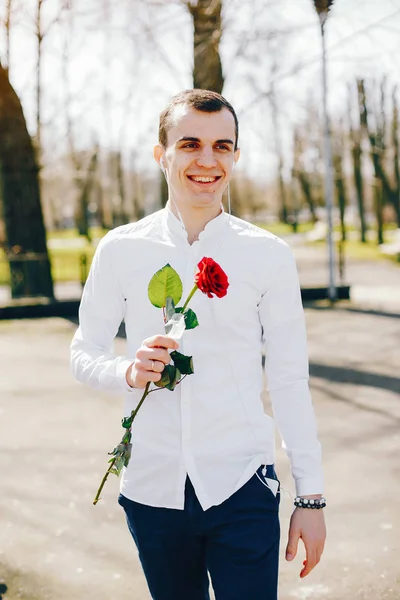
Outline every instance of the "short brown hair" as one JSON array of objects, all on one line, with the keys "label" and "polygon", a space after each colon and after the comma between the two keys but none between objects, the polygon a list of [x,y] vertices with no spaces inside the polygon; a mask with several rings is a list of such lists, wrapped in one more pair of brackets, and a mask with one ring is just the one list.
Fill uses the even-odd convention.
[{"label": "short brown hair", "polygon": [[238,146],[238,139],[239,131],[237,115],[231,104],[222,96],[216,92],[210,90],[198,89],[189,89],[181,92],[174,96],[166,108],[160,113],[159,130],[159,142],[165,149],[167,145],[167,135],[171,125],[172,116],[174,108],[179,105],[185,105],[203,112],[217,112],[225,108],[229,110],[233,116],[235,124],[235,151]]}]

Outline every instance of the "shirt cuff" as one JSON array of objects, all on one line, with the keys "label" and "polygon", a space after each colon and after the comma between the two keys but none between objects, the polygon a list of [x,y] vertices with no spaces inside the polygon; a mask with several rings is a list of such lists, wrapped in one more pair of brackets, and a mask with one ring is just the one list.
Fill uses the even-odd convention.
[{"label": "shirt cuff", "polygon": [[298,479],[295,481],[296,493],[297,496],[315,495],[324,493],[324,481],[322,476],[320,477],[310,477]]},{"label": "shirt cuff", "polygon": [[126,373],[128,369],[133,363],[134,361],[128,358],[121,358],[118,364],[117,369],[117,378],[119,386],[122,391],[129,392],[134,392],[139,390],[130,386],[127,382],[126,377]]}]

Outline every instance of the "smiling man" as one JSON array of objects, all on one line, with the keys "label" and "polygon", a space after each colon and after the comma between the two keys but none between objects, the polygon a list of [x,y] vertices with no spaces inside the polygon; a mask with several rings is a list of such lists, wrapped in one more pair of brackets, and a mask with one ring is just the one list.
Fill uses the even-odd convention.
[{"label": "smiling man", "polygon": [[[173,391],[162,390],[145,402],[133,424],[132,459],[123,474],[119,502],[125,511],[128,527],[134,539],[153,600],[209,600],[209,573],[217,600],[277,600],[280,530],[279,519],[280,485],[274,466],[274,434],[276,422],[289,458],[297,495],[290,525],[286,559],[294,559],[301,538],[307,554],[300,575],[305,578],[320,560],[325,540],[323,481],[320,447],[308,383],[308,365],[305,323],[295,262],[288,246],[281,239],[225,212],[221,203],[239,156],[237,118],[233,108],[221,95],[205,90],[189,90],[176,95],[160,116],[159,141],[153,153],[167,180],[169,192],[167,207],[135,223],[117,228],[105,236],[98,247],[82,298],[79,326],[71,346],[72,367],[77,379],[97,388],[125,394],[125,416],[135,408],[147,383],[159,381],[165,365],[170,361],[169,351],[179,345],[164,333],[162,317],[147,299],[147,285],[153,274],[168,261],[183,279],[183,297],[190,293],[196,266],[203,256],[214,258],[230,279],[227,296],[210,301],[203,295],[195,295],[191,303],[201,326],[183,336],[179,349],[194,358],[195,372]],[[266,348],[266,370],[274,418],[263,413],[261,352],[263,340]],[[113,340],[123,319],[127,329],[127,356],[116,356],[112,351]]]}]

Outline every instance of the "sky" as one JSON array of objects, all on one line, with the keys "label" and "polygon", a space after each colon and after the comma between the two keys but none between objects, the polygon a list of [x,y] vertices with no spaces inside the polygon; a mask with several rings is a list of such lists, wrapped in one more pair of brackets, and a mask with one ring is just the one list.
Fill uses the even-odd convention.
[{"label": "sky", "polygon": [[[98,140],[103,147],[123,149],[125,158],[144,169],[153,168],[152,148],[157,139],[158,115],[173,94],[192,85],[191,79],[193,34],[190,16],[184,6],[176,0],[78,0],[68,0],[71,11],[62,13],[61,22],[53,22],[60,13],[61,0],[44,0],[43,25],[49,28],[43,43],[43,109],[42,118],[46,160],[50,163],[66,150],[66,97],[70,98],[69,110],[74,124],[74,142],[77,147],[86,147]],[[293,127],[303,122],[312,103],[322,110],[321,91],[321,43],[318,20],[311,0],[253,0],[247,3],[236,0],[224,0],[224,34],[220,45],[225,77],[224,94],[237,110],[240,120],[241,167],[254,177],[273,178],[276,172],[275,141],[276,123],[280,133],[289,169]],[[336,0],[326,26],[328,68],[329,112],[333,121],[347,112],[349,87],[359,75],[376,82],[385,74],[390,85],[398,82],[400,70],[400,0]],[[30,132],[35,134],[35,79],[36,43],[33,31],[34,0],[14,0],[16,4],[11,49],[10,78],[22,101]],[[270,101],[273,91],[278,114],[274,122]],[[67,70],[63,71],[63,56],[67,48],[70,61]],[[0,56],[4,62],[4,34],[0,41]],[[0,15],[4,15],[6,0],[0,0]],[[66,71],[69,83],[65,85]]]}]

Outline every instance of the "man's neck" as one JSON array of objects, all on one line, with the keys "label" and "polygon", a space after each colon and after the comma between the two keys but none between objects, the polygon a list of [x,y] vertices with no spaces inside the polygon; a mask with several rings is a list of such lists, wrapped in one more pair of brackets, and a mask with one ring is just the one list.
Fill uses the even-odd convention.
[{"label": "man's neck", "polygon": [[[209,209],[192,209],[188,210],[185,206],[179,209],[184,225],[188,235],[188,242],[191,244],[198,239],[200,234],[208,223],[219,215],[222,212],[221,203]],[[168,206],[178,220],[179,218],[178,209],[174,201],[168,200]]]}]

